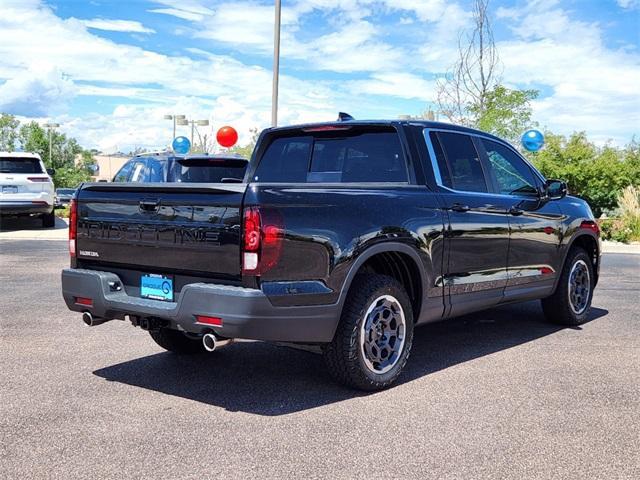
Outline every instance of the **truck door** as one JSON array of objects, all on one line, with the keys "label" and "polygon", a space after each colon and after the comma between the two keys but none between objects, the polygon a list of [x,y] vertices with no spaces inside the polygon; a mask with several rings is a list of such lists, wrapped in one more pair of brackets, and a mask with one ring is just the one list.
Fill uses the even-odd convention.
[{"label": "truck door", "polygon": [[561,261],[559,246],[562,234],[561,223],[562,215],[557,203],[543,201],[540,196],[542,182],[528,164],[512,149],[505,144],[478,136],[477,141],[482,154],[486,157],[495,191],[509,212],[510,230],[510,242],[508,258],[508,279],[505,294],[505,300],[516,299],[537,298],[551,293],[558,273],[557,269]]},{"label": "truck door", "polygon": [[449,302],[448,316],[459,315],[499,303],[502,299],[507,280],[507,264],[509,245],[509,215],[500,196],[493,193],[487,166],[481,157],[471,136],[453,131],[440,131],[425,129],[424,134],[435,177],[436,187],[448,216],[449,225],[444,234],[448,259],[445,265],[444,286]]}]

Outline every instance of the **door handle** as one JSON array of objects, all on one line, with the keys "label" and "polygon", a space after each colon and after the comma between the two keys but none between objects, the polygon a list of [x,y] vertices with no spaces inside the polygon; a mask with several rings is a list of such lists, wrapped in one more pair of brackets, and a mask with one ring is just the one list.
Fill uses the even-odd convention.
[{"label": "door handle", "polygon": [[141,200],[139,203],[139,207],[141,211],[150,212],[157,212],[159,209],[160,204],[160,200]]},{"label": "door handle", "polygon": [[470,208],[469,206],[458,203],[454,203],[451,207],[450,209],[453,211],[458,212],[467,212],[471,209]]},{"label": "door handle", "polygon": [[509,209],[509,214],[516,216],[522,215],[524,212],[525,211],[515,206],[514,206]]}]

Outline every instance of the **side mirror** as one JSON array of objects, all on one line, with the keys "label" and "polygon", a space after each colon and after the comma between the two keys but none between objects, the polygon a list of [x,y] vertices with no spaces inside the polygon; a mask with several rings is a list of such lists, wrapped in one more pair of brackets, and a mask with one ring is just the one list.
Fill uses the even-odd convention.
[{"label": "side mirror", "polygon": [[547,180],[545,184],[545,193],[548,200],[558,200],[563,198],[567,195],[567,191],[568,191],[566,182],[559,180],[551,179],[553,180]]},{"label": "side mirror", "polygon": [[49,176],[54,176],[55,174],[55,169],[51,168],[47,168],[46,171]]}]

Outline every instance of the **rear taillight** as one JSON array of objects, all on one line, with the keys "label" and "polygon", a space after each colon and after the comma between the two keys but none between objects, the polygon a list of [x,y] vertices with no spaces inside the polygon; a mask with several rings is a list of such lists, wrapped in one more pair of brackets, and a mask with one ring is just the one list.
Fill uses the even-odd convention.
[{"label": "rear taillight", "polygon": [[48,177],[27,177],[28,180],[34,182],[50,182],[50,178]]},{"label": "rear taillight", "polygon": [[217,326],[222,327],[223,325],[223,321],[220,317],[216,317],[206,316],[196,315],[196,322],[200,324],[203,324],[213,326]]},{"label": "rear taillight", "polygon": [[284,232],[282,219],[277,212],[270,210],[261,210],[257,207],[250,207],[244,210],[243,233],[243,245],[242,266],[244,272],[253,275],[260,275],[273,268],[279,260]]},{"label": "rear taillight", "polygon": [[93,305],[93,301],[91,298],[81,297],[76,297],[75,302],[78,305],[86,306],[88,307],[92,307]]},{"label": "rear taillight", "polygon": [[76,257],[76,248],[77,226],[77,203],[75,199],[70,200],[69,228],[69,253],[71,257]]},{"label": "rear taillight", "polygon": [[590,221],[582,221],[580,227],[582,229],[584,229],[592,231],[596,236],[600,236],[600,228],[597,222],[589,220]]}]

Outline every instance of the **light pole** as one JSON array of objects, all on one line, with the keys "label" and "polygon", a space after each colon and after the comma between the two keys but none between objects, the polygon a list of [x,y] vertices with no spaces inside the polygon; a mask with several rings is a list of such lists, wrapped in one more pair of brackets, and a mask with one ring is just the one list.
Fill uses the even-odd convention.
[{"label": "light pole", "polygon": [[280,44],[281,16],[281,0],[275,0],[275,14],[274,37],[274,51],[273,72],[272,95],[272,127],[276,127],[278,119],[278,99],[279,77]]},{"label": "light pole", "polygon": [[178,122],[178,125],[191,125],[191,143],[193,149],[194,134],[195,126],[208,126],[209,124],[209,120],[189,120],[183,119]]},{"label": "light pole", "polygon": [[164,119],[167,120],[173,120],[173,133],[172,142],[174,138],[175,140],[176,134],[176,122],[182,121],[186,119],[185,115],[164,115]]},{"label": "light pole", "polygon": [[49,162],[50,168],[54,168],[53,164],[52,163],[52,135],[53,129],[57,128],[61,125],[57,123],[46,123],[42,125],[48,129],[49,143]]}]

